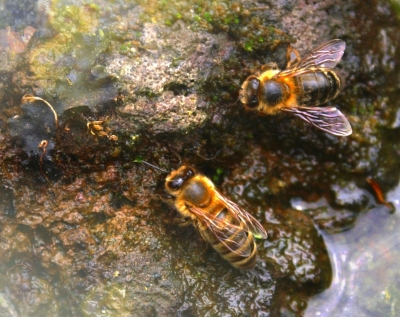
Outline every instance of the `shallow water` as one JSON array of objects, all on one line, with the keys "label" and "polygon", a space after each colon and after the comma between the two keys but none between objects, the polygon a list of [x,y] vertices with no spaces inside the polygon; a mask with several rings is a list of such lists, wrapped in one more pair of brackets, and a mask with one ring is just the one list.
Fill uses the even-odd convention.
[{"label": "shallow water", "polygon": [[398,316],[400,312],[400,300],[399,296],[400,282],[400,272],[397,267],[400,260],[400,213],[400,185],[388,194],[388,200],[394,203],[396,210],[395,214],[390,214],[386,206],[376,206],[369,209],[367,213],[359,217],[355,225],[351,230],[333,235],[325,233],[323,234],[331,259],[334,271],[332,284],[328,290],[312,298],[307,308],[305,316],[310,317],[322,316],[326,317],[353,316],[363,317]]}]

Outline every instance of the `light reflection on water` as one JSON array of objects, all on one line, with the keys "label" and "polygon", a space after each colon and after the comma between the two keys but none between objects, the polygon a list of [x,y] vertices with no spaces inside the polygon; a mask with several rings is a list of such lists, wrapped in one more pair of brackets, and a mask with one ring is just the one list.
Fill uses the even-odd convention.
[{"label": "light reflection on water", "polygon": [[322,232],[330,255],[334,272],[332,284],[329,289],[310,300],[305,316],[310,317],[319,316],[324,317],[355,316],[359,317],[392,316],[400,316],[400,272],[398,268],[400,256],[400,184],[394,190],[388,193],[387,200],[394,203],[397,211],[391,215],[385,206],[378,206],[371,209],[365,214],[360,216],[355,226],[351,230],[333,235]]}]

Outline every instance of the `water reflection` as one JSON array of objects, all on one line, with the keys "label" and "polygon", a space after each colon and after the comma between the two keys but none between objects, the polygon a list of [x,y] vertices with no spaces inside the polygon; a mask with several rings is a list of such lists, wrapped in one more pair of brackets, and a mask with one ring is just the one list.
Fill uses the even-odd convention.
[{"label": "water reflection", "polygon": [[378,316],[399,316],[400,306],[400,273],[397,268],[400,260],[400,233],[398,229],[400,225],[400,184],[387,195],[387,200],[393,202],[397,212],[391,215],[385,206],[376,206],[370,209],[367,214],[360,216],[352,230],[332,235],[323,233],[325,242],[330,253],[334,274],[332,285],[327,291],[315,297],[310,301],[305,316],[309,317],[318,316],[326,317],[345,316],[371,317]]}]

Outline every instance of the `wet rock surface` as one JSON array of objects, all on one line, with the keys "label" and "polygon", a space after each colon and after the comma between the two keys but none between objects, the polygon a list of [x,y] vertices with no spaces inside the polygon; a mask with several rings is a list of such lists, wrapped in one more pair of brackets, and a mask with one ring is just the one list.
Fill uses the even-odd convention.
[{"label": "wet rock surface", "polygon": [[[88,4],[80,1],[39,1],[33,4],[3,1],[0,10],[0,51],[4,53],[0,68],[0,255],[0,314],[12,316],[301,316],[305,314],[308,298],[330,287],[333,272],[327,249],[319,230],[331,234],[353,229],[359,216],[367,213],[376,202],[366,178],[377,180],[384,194],[399,183],[399,56],[399,17],[389,3],[278,1],[269,3],[248,1],[186,2],[143,1]],[[290,42],[301,54],[325,41],[341,37],[347,44],[346,52],[338,67],[346,80],[345,89],[331,104],[345,113],[353,128],[353,134],[345,139],[328,135],[297,119],[284,115],[261,117],[245,112],[242,105],[235,103],[240,93],[238,86],[257,66],[274,60],[284,69],[286,48]],[[192,165],[213,180],[221,192],[251,212],[267,230],[269,238],[259,242],[259,259],[255,270],[241,271],[234,269],[206,244],[192,227],[180,228],[173,222],[176,213],[166,201],[163,185],[166,174],[140,163],[143,159],[169,171],[183,162]],[[39,101],[21,104],[21,97],[27,94],[38,96],[49,102],[59,117],[57,123],[50,107]]]}]

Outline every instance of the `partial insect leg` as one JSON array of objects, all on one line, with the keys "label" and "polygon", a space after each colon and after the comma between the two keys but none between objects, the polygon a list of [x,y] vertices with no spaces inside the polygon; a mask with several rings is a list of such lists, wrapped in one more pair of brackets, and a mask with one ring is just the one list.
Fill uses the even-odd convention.
[{"label": "partial insect leg", "polygon": [[173,218],[173,223],[178,225],[180,227],[186,227],[192,225],[193,225],[193,223],[191,219],[189,218],[178,217],[180,216]]},{"label": "partial insect leg", "polygon": [[[293,64],[291,63],[299,62],[300,60],[300,55],[296,49],[295,49],[289,44],[286,54],[287,63],[286,68],[288,68]],[[292,54],[294,54],[294,59],[292,55]]]}]

